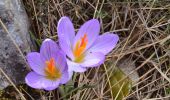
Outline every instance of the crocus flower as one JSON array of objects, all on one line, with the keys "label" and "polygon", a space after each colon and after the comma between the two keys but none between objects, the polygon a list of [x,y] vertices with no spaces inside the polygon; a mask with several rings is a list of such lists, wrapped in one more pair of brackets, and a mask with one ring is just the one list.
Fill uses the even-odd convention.
[{"label": "crocus flower", "polygon": [[57,28],[59,40],[59,44],[61,48],[65,53],[67,56],[67,62],[69,70],[69,71],[82,72],[86,71],[88,67],[94,67],[98,66],[103,63],[105,59],[105,55],[109,53],[116,45],[119,39],[118,35],[108,32],[104,33],[104,34],[99,36],[100,29],[100,25],[98,20],[96,19],[92,19],[84,23],[80,28],[77,33],[76,35],[74,29],[74,28],[72,23],[68,17],[63,17],[59,20]]},{"label": "crocus flower", "polygon": [[33,71],[27,74],[25,80],[27,84],[28,85],[33,88],[39,89],[52,90],[57,88],[60,84],[64,84],[69,80],[68,71],[68,67],[66,63],[66,60],[65,55],[59,48],[55,42],[49,39],[45,39],[42,44],[40,49],[40,53],[36,52],[34,52],[28,53],[27,58],[28,63]]}]

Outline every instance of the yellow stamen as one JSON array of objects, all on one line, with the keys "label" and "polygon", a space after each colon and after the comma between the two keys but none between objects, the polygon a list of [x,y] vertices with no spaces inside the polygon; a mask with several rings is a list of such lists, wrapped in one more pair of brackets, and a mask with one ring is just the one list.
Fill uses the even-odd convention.
[{"label": "yellow stamen", "polygon": [[48,61],[46,61],[46,65],[45,72],[47,78],[53,80],[57,79],[61,77],[61,72],[60,71],[56,66],[54,58],[52,58]]}]

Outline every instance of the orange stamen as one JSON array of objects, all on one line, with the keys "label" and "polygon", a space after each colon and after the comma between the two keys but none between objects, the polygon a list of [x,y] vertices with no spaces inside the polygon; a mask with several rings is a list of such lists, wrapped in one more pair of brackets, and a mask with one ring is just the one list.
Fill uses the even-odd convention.
[{"label": "orange stamen", "polygon": [[85,33],[84,36],[81,38],[81,42],[80,47],[86,47],[87,43],[87,35]]},{"label": "orange stamen", "polygon": [[52,58],[48,61],[46,61],[46,64],[45,73],[47,77],[47,78],[52,79],[56,79],[61,77],[61,74],[58,68],[57,70],[57,67],[56,67],[54,58]]},{"label": "orange stamen", "polygon": [[84,34],[84,35],[76,44],[75,48],[73,52],[75,57],[77,57],[81,56],[81,55],[84,51],[87,45],[88,40],[87,39],[87,34]]},{"label": "orange stamen", "polygon": [[54,73],[55,65],[54,59],[52,58],[53,59],[49,59],[51,60],[46,62],[48,70],[50,71],[48,72]]}]

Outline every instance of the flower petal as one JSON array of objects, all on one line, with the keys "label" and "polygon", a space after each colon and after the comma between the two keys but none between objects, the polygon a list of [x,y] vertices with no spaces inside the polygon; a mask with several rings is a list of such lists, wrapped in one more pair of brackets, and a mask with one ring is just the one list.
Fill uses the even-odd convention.
[{"label": "flower petal", "polygon": [[109,53],[116,45],[119,39],[118,35],[116,34],[112,34],[108,32],[98,37],[94,44],[93,44],[91,48],[90,47],[88,51],[93,52],[100,52],[104,54],[105,55]]},{"label": "flower petal", "polygon": [[98,53],[94,52],[96,53],[90,53],[86,54],[86,55],[83,62],[81,64],[82,66],[87,68],[90,67],[96,67],[100,65],[104,62],[105,58],[104,54],[97,52]]},{"label": "flower petal", "polygon": [[40,85],[41,83],[42,82],[38,80],[40,80],[44,77],[40,75],[39,75],[34,72],[30,72],[30,74],[29,72],[25,78],[26,84],[33,88],[40,89],[44,88]]},{"label": "flower petal", "polygon": [[62,74],[61,80],[60,83],[63,84],[67,83],[70,79],[71,79],[69,75],[68,70],[65,70]]},{"label": "flower petal", "polygon": [[98,20],[97,19],[94,19],[90,20],[83,24],[80,28],[77,34],[76,35],[74,42],[74,48],[78,40],[79,41],[86,33],[87,37],[87,41],[88,40],[86,48],[87,49],[91,46],[98,36],[98,35],[100,31],[100,25]]},{"label": "flower petal", "polygon": [[72,79],[73,73],[75,72],[71,71],[68,71],[69,75],[69,80]]},{"label": "flower petal", "polygon": [[38,74],[34,72],[29,72],[31,73],[28,73],[25,79],[25,80],[27,84],[28,85],[33,88],[39,89],[52,90],[56,89],[59,85],[60,81],[61,80],[54,81],[46,79],[45,77]]},{"label": "flower petal", "polygon": [[59,39],[65,39],[66,43],[69,45],[71,45],[74,39],[75,35],[75,33],[74,28],[72,23],[68,17],[63,17],[59,20],[57,28],[58,34]]},{"label": "flower petal", "polygon": [[62,52],[64,51],[59,51],[57,54],[57,58],[55,58],[56,62],[57,65],[55,66],[59,68],[62,74],[61,81],[61,82],[59,83],[64,84],[69,81],[71,76],[69,76],[67,63],[66,60],[66,55]]},{"label": "flower petal", "polygon": [[70,59],[74,59],[73,52],[72,54],[71,46],[70,46],[66,43],[65,39],[59,39],[59,44],[61,48],[64,52]]},{"label": "flower petal", "polygon": [[56,63],[56,67],[60,69],[61,73],[62,72],[66,70],[68,70],[68,68],[66,60],[66,56],[63,51],[59,50],[58,51],[55,55],[56,55],[55,58]]},{"label": "flower petal", "polygon": [[71,58],[72,58],[73,54],[72,56],[71,47],[72,46],[75,35],[75,33],[74,28],[72,23],[68,17],[63,17],[59,20],[58,24],[57,29],[59,40],[59,42],[60,46],[65,53]]},{"label": "flower petal", "polygon": [[83,67],[79,64],[71,61],[67,59],[68,69],[68,70],[71,74],[71,71],[79,72],[83,72],[87,70],[87,69]]},{"label": "flower petal", "polygon": [[45,39],[42,44],[40,50],[40,54],[41,58],[44,63],[52,58],[54,58],[58,55],[56,55],[59,50],[58,46],[53,40],[49,39]]},{"label": "flower petal", "polygon": [[30,66],[32,70],[41,75],[45,75],[44,72],[44,67],[45,67],[43,62],[42,61],[39,53],[37,52],[30,52],[32,53],[28,53],[26,57],[29,65]]},{"label": "flower petal", "polygon": [[48,91],[54,90],[54,89],[58,88],[60,83],[60,79],[56,80],[55,81],[44,78],[44,79],[42,83],[43,89],[47,90]]}]

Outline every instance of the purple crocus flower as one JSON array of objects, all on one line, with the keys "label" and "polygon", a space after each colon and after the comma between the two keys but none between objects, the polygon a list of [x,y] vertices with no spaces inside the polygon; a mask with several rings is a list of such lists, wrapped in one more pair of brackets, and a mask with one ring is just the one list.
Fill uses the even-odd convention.
[{"label": "purple crocus flower", "polygon": [[67,57],[67,62],[69,70],[69,71],[82,72],[86,71],[88,67],[94,67],[98,66],[103,63],[105,59],[105,55],[109,53],[116,45],[119,39],[118,35],[111,33],[107,32],[102,35],[99,36],[100,29],[100,25],[98,20],[97,19],[93,19],[88,21],[81,26],[76,35],[75,34],[74,28],[72,23],[68,17],[63,17],[59,20],[57,28],[59,40],[59,43],[62,50],[66,53]]},{"label": "purple crocus flower", "polygon": [[50,39],[45,39],[42,44],[42,45],[40,49],[40,53],[36,52],[32,52],[27,55],[27,60],[30,66],[33,71],[27,74],[25,80],[27,84],[28,85],[33,88],[40,89],[51,90],[55,89],[61,84],[65,84],[69,79],[68,68],[66,62],[65,54],[61,51],[55,42]]}]

